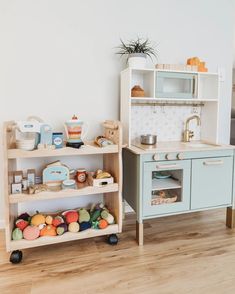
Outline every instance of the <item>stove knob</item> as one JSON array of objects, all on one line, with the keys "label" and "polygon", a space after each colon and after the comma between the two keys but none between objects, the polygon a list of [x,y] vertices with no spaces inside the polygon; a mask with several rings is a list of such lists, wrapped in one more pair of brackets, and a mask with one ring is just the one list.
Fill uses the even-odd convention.
[{"label": "stove knob", "polygon": [[166,154],[165,158],[168,160],[173,160],[174,158],[173,154],[169,153],[167,154]]},{"label": "stove knob", "polygon": [[154,154],[153,156],[153,160],[157,161],[158,159],[159,161],[159,155],[158,154]]},{"label": "stove knob", "polygon": [[177,159],[182,160],[184,159],[184,154],[182,153],[178,153],[177,155]]}]

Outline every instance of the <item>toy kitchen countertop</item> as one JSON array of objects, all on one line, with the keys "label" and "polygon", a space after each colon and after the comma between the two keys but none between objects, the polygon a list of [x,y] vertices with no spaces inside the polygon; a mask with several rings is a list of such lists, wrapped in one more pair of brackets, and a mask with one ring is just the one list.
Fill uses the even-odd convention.
[{"label": "toy kitchen countertop", "polygon": [[169,152],[185,152],[206,151],[212,151],[230,149],[235,149],[235,146],[229,145],[216,144],[204,141],[194,141],[186,142],[174,141],[158,142],[157,144],[153,145],[145,145],[140,143],[140,141],[136,140],[137,141],[133,141],[131,146],[127,148],[132,152],[139,155],[144,154],[160,153]]}]

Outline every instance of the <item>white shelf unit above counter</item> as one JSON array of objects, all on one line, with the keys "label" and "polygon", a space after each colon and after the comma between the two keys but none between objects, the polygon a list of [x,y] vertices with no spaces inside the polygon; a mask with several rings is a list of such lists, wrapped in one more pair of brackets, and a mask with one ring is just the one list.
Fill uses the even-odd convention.
[{"label": "white shelf unit above counter", "polygon": [[218,100],[219,90],[219,77],[218,73],[188,71],[171,70],[153,69],[142,69],[128,68],[122,72],[121,75],[129,76],[130,85],[129,92],[129,98],[138,98],[131,96],[131,89],[136,85],[138,85],[145,90],[145,95],[144,99],[158,99],[164,103],[165,100],[170,101],[185,101],[189,102],[200,101],[210,102],[211,101],[215,102]]},{"label": "white shelf unit above counter", "polygon": [[[218,143],[218,122],[219,100],[219,73],[185,71],[152,69],[147,68],[143,69],[128,68],[121,72],[121,96],[120,115],[123,128],[123,133],[124,143],[131,147],[131,138],[134,129],[134,137],[138,135],[134,126],[136,118],[133,113],[140,113],[140,111],[135,109],[138,107],[146,107],[143,111],[149,112],[145,109],[154,106],[165,107],[163,106],[176,107],[192,107],[192,114],[194,113],[193,107],[197,107],[200,114],[201,121],[200,132],[200,140],[208,141],[214,143]],[[131,90],[136,85],[138,85],[145,90],[145,97],[132,97]],[[173,80],[171,89],[164,92],[167,87],[171,87],[171,79]],[[181,125],[185,125],[186,118],[185,118]],[[167,79],[165,88],[164,81],[165,77]],[[159,132],[157,127],[154,134]],[[166,110],[166,108],[162,108],[162,112]],[[157,89],[160,84],[161,90]],[[159,84],[159,77],[162,79]],[[156,115],[156,111],[151,115]],[[176,80],[178,76],[180,80]],[[177,93],[173,93],[175,89]],[[185,112],[183,108],[181,112]]]}]

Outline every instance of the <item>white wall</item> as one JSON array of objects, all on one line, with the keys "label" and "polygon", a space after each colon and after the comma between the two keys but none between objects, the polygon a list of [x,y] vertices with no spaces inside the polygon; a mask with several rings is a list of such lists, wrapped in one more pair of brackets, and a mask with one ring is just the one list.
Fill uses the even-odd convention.
[{"label": "white wall", "polygon": [[[170,63],[186,62],[187,57],[198,56],[207,62],[210,71],[216,71],[218,65],[226,69],[226,80],[221,87],[220,136],[220,141],[225,143],[229,142],[229,129],[231,94],[231,87],[233,10],[231,0],[151,0],[140,1],[132,0],[92,0],[80,1],[44,0],[38,1],[34,0],[0,0],[0,122],[11,119],[23,119],[29,115],[34,114],[40,116],[53,125],[59,128],[64,120],[76,112],[91,125],[90,138],[100,130],[96,123],[108,118],[118,118],[119,100],[119,73],[124,65],[114,53],[114,47],[119,44],[119,37],[126,38],[140,36],[147,36],[158,44],[159,62]],[[3,197],[1,188],[0,219],[3,215]]]}]

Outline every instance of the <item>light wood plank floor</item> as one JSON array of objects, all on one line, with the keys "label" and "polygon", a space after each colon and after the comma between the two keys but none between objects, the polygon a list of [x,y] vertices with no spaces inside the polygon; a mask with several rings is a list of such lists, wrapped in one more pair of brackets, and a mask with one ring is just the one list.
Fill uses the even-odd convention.
[{"label": "light wood plank floor", "polygon": [[235,293],[235,231],[225,228],[225,209],[212,211],[196,213],[153,220],[145,223],[145,247],[138,247],[135,241],[135,222],[134,215],[128,215],[124,224],[124,231],[120,236],[120,241],[118,245],[113,247],[105,243],[103,237],[25,250],[23,262],[17,265],[13,265],[8,262],[9,254],[5,252],[4,237],[3,231],[0,232],[0,293],[28,294],[75,293],[110,293],[135,293],[182,294],[186,293],[227,294]]}]

